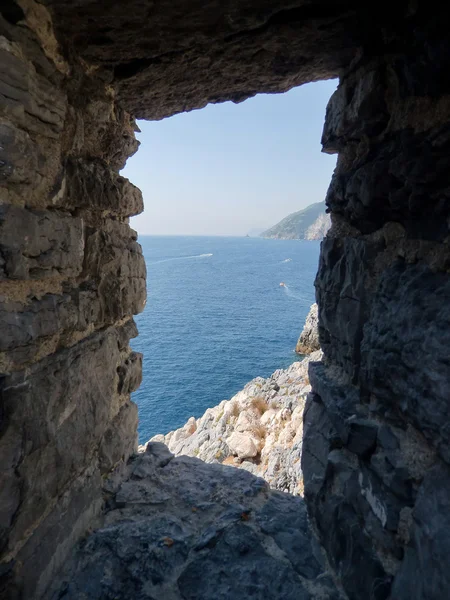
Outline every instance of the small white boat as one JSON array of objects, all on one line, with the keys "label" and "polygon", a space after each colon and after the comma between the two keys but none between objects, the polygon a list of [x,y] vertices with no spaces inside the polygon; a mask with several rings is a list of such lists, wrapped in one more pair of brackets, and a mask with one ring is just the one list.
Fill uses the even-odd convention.
[{"label": "small white boat", "polygon": [[281,287],[286,287],[286,286],[284,282],[282,282],[278,285]]}]

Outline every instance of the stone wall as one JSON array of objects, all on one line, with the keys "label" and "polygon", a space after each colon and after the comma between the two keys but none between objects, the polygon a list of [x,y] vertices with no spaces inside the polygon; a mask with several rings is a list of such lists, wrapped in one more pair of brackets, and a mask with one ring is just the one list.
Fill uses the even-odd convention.
[{"label": "stone wall", "polygon": [[142,210],[141,193],[118,173],[136,147],[133,116],[156,119],[223,100],[240,101],[257,93],[283,91],[311,80],[340,76],[341,84],[329,104],[323,138],[324,150],[340,154],[328,195],[333,227],[323,243],[317,282],[320,340],[326,358],[311,368],[310,379],[314,392],[306,409],[303,460],[306,496],[313,525],[350,599],[442,600],[450,588],[448,570],[450,516],[449,389],[449,185],[450,149],[449,48],[447,20],[437,0],[382,3],[317,0],[231,0],[225,3],[178,0],[168,3],[73,0],[3,0],[0,6],[0,491],[0,596],[9,599],[40,600],[76,542],[92,526],[111,487],[110,474],[119,472],[136,445],[136,409],[128,397],[141,379],[141,356],[130,351],[129,340],[137,333],[131,315],[142,310],[145,300],[145,264],[128,218]]},{"label": "stone wall", "polygon": [[141,192],[118,174],[128,156],[137,150],[133,119],[115,104],[113,89],[86,73],[80,61],[69,62],[60,55],[48,13],[40,4],[7,2],[0,7],[0,233],[0,460],[0,597],[40,598],[79,537],[83,535],[102,506],[102,485],[109,473],[120,466],[136,448],[137,411],[129,396],[141,379],[141,356],[129,350],[128,340],[137,334],[131,315],[142,310],[145,302],[145,266],[136,234],[128,225],[128,217],[143,210]]},{"label": "stone wall", "polygon": [[350,599],[443,600],[450,588],[450,574],[447,567],[450,548],[450,496],[449,408],[450,400],[450,319],[449,244],[450,102],[448,76],[450,46],[444,21],[431,9],[412,13],[395,31],[383,30],[376,44],[367,45],[341,78],[339,88],[329,102],[322,141],[325,152],[339,152],[337,167],[327,195],[333,226],[323,243],[316,284],[321,345],[325,354],[324,361],[310,366],[310,378],[314,392],[306,409],[303,460],[306,498],[314,526]]}]

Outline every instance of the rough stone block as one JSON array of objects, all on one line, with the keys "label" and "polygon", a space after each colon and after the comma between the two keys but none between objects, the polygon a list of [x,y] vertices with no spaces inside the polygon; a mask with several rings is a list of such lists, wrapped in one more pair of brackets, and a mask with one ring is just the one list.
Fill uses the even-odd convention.
[{"label": "rough stone block", "polygon": [[3,266],[0,272],[0,277],[14,279],[39,279],[55,276],[69,277],[78,275],[82,270],[84,243],[82,220],[66,214],[53,211],[35,211],[9,205],[2,205],[0,209],[0,254],[2,258]]},{"label": "rough stone block", "polygon": [[383,84],[385,79],[385,66],[371,68],[366,66],[363,70],[354,74],[343,81],[332,96],[327,107],[325,123],[322,138],[323,151],[329,153],[335,153],[344,149],[347,144],[361,142],[364,138],[378,135],[386,128],[389,118],[386,104],[385,91]]},{"label": "rough stone block", "polygon": [[[34,299],[24,303],[18,302],[5,302],[0,305],[0,325],[2,332],[0,339],[0,352],[6,352],[4,360],[16,369],[20,369],[29,362],[34,362],[52,352],[57,348],[73,344],[73,341],[92,333],[92,329],[99,329],[112,323],[110,319],[105,320],[100,296],[94,285],[92,290],[86,289],[83,285],[79,288],[75,288],[64,294],[46,294],[40,299]],[[129,338],[137,335],[136,325],[128,323],[124,330],[120,344],[120,350],[126,349]]]},{"label": "rough stone block", "polygon": [[320,350],[318,327],[318,307],[315,302],[310,308],[302,331],[297,342],[295,350],[298,354],[310,354],[315,351]]},{"label": "rough stone block", "polygon": [[[47,509],[70,484],[71,480],[76,477],[94,461],[95,453],[109,425],[111,406],[115,400],[117,385],[117,366],[121,363],[117,332],[112,329],[104,333],[99,333],[69,349],[61,351],[26,370],[3,378],[1,389],[2,436],[0,440],[0,454],[11,457],[6,470],[7,475],[15,474],[20,484],[20,503],[14,512],[5,509],[2,519],[5,524],[14,516],[14,524],[9,533],[9,548],[12,552],[38,523]],[[122,443],[128,448],[129,441],[127,437]]]},{"label": "rough stone block", "polygon": [[347,445],[347,447],[351,452],[363,457],[371,454],[376,447],[378,427],[375,422],[365,419],[360,419],[356,418],[351,420],[348,424],[350,430]]},{"label": "rough stone block", "polygon": [[54,335],[62,331],[76,329],[78,322],[77,308],[74,304],[70,295],[66,294],[57,295],[53,294],[47,294],[40,300],[34,300],[27,304],[8,302],[2,304],[0,308],[0,324],[2,332],[0,339],[0,351],[11,350],[18,347],[22,347],[21,361],[30,360],[36,351],[35,342],[41,338]]},{"label": "rough stone block", "polygon": [[352,423],[356,418],[365,417],[368,409],[359,404],[360,395],[357,387],[350,384],[348,380],[336,369],[327,368],[322,362],[311,362],[309,366],[309,377],[313,389],[320,397],[321,402],[325,405],[328,417],[332,423],[339,437],[342,444],[347,444],[352,430]]},{"label": "rough stone block", "polygon": [[392,535],[386,534],[379,520],[379,515],[374,515],[370,502],[377,508],[376,500],[379,489],[362,477],[360,465],[356,456],[341,448],[335,443],[339,439],[319,396],[309,398],[304,417],[304,434],[302,458],[302,466],[305,488],[305,498],[310,516],[328,555],[330,561],[351,600],[359,600],[363,597],[378,600],[386,600],[389,596],[391,576],[384,568],[374,548],[373,541],[377,540],[378,547],[386,547],[392,551]]},{"label": "rough stone block", "polygon": [[121,352],[129,347],[129,340],[138,336],[138,330],[135,322],[133,319],[129,319],[125,324],[117,329],[118,337],[118,347]]},{"label": "rough stone block", "polygon": [[101,211],[107,215],[127,217],[141,213],[143,209],[142,192],[128,180],[109,168],[107,164],[97,160],[88,161],[83,159],[70,159],[67,164],[66,171],[67,185],[67,194],[63,201],[67,206],[78,207],[95,211]]},{"label": "rough stone block", "polygon": [[[328,416],[325,408],[318,395],[310,393],[308,396],[303,415],[303,442],[301,463],[305,489],[305,499],[313,498],[317,497],[324,483],[325,479],[328,456],[333,444],[333,440],[339,440],[339,437]],[[316,434],[320,431],[320,435]]]},{"label": "rough stone block", "polygon": [[373,299],[370,317],[364,327],[364,338],[362,343],[361,382],[364,387],[371,390],[377,400],[374,409],[391,420],[397,421],[399,425],[411,423],[435,445],[444,460],[450,463],[450,429],[448,425],[448,417],[450,413],[450,336],[450,281],[444,273],[434,272],[424,264],[409,265],[399,262],[382,273],[378,290]]},{"label": "rough stone block", "polygon": [[124,464],[128,459],[137,449],[137,434],[132,435],[132,432],[137,432],[138,416],[137,406],[134,402],[128,401],[121,407],[119,412],[113,420],[105,433],[99,448],[99,462],[101,473],[108,473],[121,460]]},{"label": "rough stone block", "polygon": [[340,239],[328,237],[323,240],[318,273],[315,281],[317,300],[320,307],[319,334],[320,344],[326,357],[341,366],[353,379],[357,378],[360,361],[360,344],[362,337],[363,326],[369,312],[372,295],[371,287],[373,278],[374,260],[382,248],[381,244],[348,237]]},{"label": "rough stone block", "polygon": [[[43,271],[43,265],[50,263],[64,265],[64,269],[56,271],[68,274],[80,271],[85,280],[80,282],[78,287],[71,287],[68,283],[64,284],[65,293],[55,294],[46,294],[39,298],[31,296],[25,301],[4,301],[0,306],[0,322],[3,334],[0,339],[0,352],[9,352],[3,361],[17,369],[29,362],[43,357],[59,347],[70,344],[81,335],[114,323],[142,311],[145,304],[146,292],[146,269],[140,245],[136,241],[136,234],[127,224],[111,221],[106,223],[104,229],[87,228],[83,235],[79,219],[66,218],[62,221],[64,226],[60,228],[61,237],[54,241],[56,234],[49,234],[34,245],[30,242],[23,254],[13,251],[15,247],[12,235],[6,234],[2,248],[8,247],[15,264],[21,266],[24,275],[27,268],[31,277]],[[75,230],[80,233],[80,240],[85,241],[85,254],[76,256],[71,264],[66,264],[75,253],[75,244],[68,248],[71,239],[65,240],[63,235],[66,224],[70,235]],[[23,212],[35,222],[35,211],[27,211],[14,207],[8,207],[8,211],[20,216]],[[54,213],[44,213],[51,218],[44,217],[50,229]],[[53,246],[45,253],[47,238]],[[31,252],[37,255],[30,259],[25,255]],[[31,269],[31,264],[40,264],[40,268]],[[50,268],[43,273],[52,273],[56,269]],[[44,226],[36,231],[47,231]],[[42,257],[36,253],[43,249]]]},{"label": "rough stone block", "polygon": [[27,133],[8,123],[0,123],[0,186],[20,184],[31,184],[37,177],[36,172],[38,167],[39,155],[40,153],[36,144]]},{"label": "rough stone block", "polygon": [[119,376],[118,389],[119,394],[129,394],[138,389],[142,381],[142,362],[143,356],[141,353],[131,352],[122,364],[116,369]]},{"label": "rough stone block", "polygon": [[447,184],[447,174],[450,168],[450,160],[449,155],[450,143],[447,126],[436,127],[425,133],[416,134],[410,129],[400,130],[393,133],[385,140],[373,142],[369,151],[363,143],[358,151],[348,149],[348,157],[343,153],[340,161],[344,166],[337,170],[332,179],[327,195],[327,207],[343,216],[363,233],[370,233],[380,228],[388,221],[400,222],[412,238],[440,241],[444,241],[449,234],[449,192]]},{"label": "rough stone block", "polygon": [[14,45],[5,40],[0,49],[0,109],[5,116],[14,118],[18,125],[31,133],[53,139],[57,139],[63,129],[66,112],[66,97],[59,87],[50,82],[48,78],[39,73],[31,61],[26,60],[23,53],[17,50]]},{"label": "rough stone block", "polygon": [[447,465],[438,465],[428,473],[420,489],[416,505],[413,511],[410,526],[410,540],[405,553],[405,558],[394,581],[392,595],[397,600],[440,600],[447,597],[450,586],[450,571],[447,567],[450,554],[450,538],[448,534],[450,527],[450,471]]},{"label": "rough stone block", "polygon": [[80,599],[102,600],[132,596],[138,598],[170,598],[174,600],[231,600],[236,598],[299,600],[325,599],[330,600],[343,600],[328,574],[323,557],[311,531],[303,499],[269,489],[264,481],[245,471],[216,464],[212,465],[188,456],[174,457],[162,443],[150,442],[144,452],[132,458],[124,473],[124,480],[111,500],[103,523],[77,551],[67,574],[62,597],[68,600]]},{"label": "rough stone block", "polygon": [[98,516],[101,510],[103,502],[101,491],[101,477],[97,468],[91,466],[71,483],[70,487],[58,497],[57,502],[39,524],[27,542],[19,552],[11,575],[21,582],[21,595],[16,598],[35,598],[48,597],[47,591],[52,587],[58,574],[64,567],[73,552],[73,547],[89,528]]},{"label": "rough stone block", "polygon": [[100,297],[102,319],[107,322],[113,322],[129,315],[141,312],[145,306],[146,294],[146,268],[140,245],[136,241],[137,235],[128,225],[111,221],[101,230],[88,228],[86,235],[86,249],[84,265],[84,270],[87,276],[92,279]]}]

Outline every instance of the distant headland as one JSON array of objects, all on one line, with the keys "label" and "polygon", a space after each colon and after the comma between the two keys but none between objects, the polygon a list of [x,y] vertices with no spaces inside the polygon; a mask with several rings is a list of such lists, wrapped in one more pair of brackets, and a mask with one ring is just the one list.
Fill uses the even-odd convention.
[{"label": "distant headland", "polygon": [[314,203],[299,211],[291,214],[269,229],[261,233],[259,237],[274,239],[290,239],[313,240],[319,240],[323,238],[327,232],[331,224],[329,215],[325,213],[325,202]]}]

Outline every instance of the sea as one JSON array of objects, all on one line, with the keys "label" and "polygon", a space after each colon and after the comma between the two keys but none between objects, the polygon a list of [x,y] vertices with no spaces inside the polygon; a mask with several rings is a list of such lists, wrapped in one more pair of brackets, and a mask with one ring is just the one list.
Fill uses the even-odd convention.
[{"label": "sea", "polygon": [[147,267],[148,300],[144,311],[135,318],[140,335],[131,342],[132,349],[143,353],[143,382],[133,396],[139,410],[139,442],[144,443],[155,434],[166,433],[183,425],[191,416],[200,417],[208,408],[230,398],[256,376],[266,377],[279,368],[285,368],[299,358],[294,349],[310,306],[315,300],[313,285],[318,264],[320,241],[280,240],[244,237],[139,236]]}]

